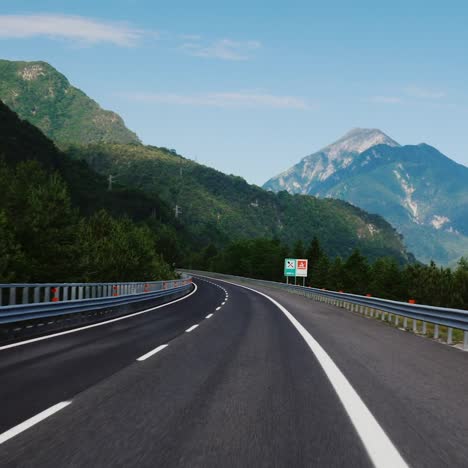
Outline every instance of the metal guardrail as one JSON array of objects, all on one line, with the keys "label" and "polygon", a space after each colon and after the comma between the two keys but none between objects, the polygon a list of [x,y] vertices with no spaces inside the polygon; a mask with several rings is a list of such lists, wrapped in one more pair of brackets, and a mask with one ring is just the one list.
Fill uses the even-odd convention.
[{"label": "metal guardrail", "polygon": [[29,304],[72,301],[89,299],[93,299],[147,293],[170,289],[176,287],[187,278],[179,280],[173,280],[149,282],[103,283],[52,283],[30,284],[0,284],[0,315],[5,306],[10,306],[18,304]]},{"label": "metal guardrail", "polygon": [[422,321],[422,334],[427,334],[427,323],[434,324],[434,338],[438,339],[440,335],[440,326],[447,326],[447,344],[453,344],[453,329],[458,329],[464,331],[464,349],[468,350],[468,310],[437,307],[427,305],[415,304],[352,294],[325,290],[288,284],[215,273],[190,271],[190,274],[197,274],[228,279],[255,285],[262,285],[282,289],[308,297],[317,301],[323,302],[350,310],[368,316],[380,318],[391,322],[398,326],[401,318],[403,322],[403,327],[407,329],[408,319],[413,319],[413,332],[419,332],[417,321]]},{"label": "metal guardrail", "polygon": [[[28,322],[60,316],[68,317],[78,315],[85,317],[109,312],[116,313],[125,308],[128,310],[138,306],[138,302],[146,302],[180,293],[190,289],[192,284],[192,278],[186,275],[182,279],[176,280],[140,283],[106,283],[46,284],[1,284],[0,288],[7,291],[11,304],[0,306],[0,326],[6,326],[22,322]],[[36,302],[31,303],[27,302],[31,291]],[[16,304],[15,300],[18,296],[23,298],[23,304]]]}]

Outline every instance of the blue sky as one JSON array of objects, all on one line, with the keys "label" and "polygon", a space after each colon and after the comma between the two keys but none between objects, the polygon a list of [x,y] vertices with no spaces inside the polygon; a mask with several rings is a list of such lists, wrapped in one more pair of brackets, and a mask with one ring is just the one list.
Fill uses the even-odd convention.
[{"label": "blue sky", "polygon": [[17,0],[0,3],[0,57],[15,60],[43,60],[49,62],[105,108],[117,111],[145,143],[175,148],[179,153],[226,172],[241,175],[251,182],[260,184],[306,155],[337,139],[352,127],[377,127],[402,144],[429,143],[456,161],[468,165],[468,2],[454,1],[312,1],[265,2],[238,0],[234,2],[207,1],[83,0],[73,2],[62,0]]}]

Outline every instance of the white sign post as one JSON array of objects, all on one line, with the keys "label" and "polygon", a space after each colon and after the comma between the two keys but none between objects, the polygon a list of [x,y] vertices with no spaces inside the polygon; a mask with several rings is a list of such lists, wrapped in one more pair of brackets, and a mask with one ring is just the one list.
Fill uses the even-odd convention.
[{"label": "white sign post", "polygon": [[301,277],[303,277],[303,286],[305,286],[305,278],[307,277],[308,273],[308,260],[306,259],[296,259],[296,276]]}]

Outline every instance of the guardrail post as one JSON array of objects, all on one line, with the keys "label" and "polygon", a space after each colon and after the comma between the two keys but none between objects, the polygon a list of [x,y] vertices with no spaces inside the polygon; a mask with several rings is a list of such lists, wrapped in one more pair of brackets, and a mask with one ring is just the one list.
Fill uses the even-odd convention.
[{"label": "guardrail post", "polygon": [[22,304],[26,304],[29,303],[29,287],[24,287],[22,293]]},{"label": "guardrail post", "polygon": [[439,339],[439,326],[440,325],[436,324],[434,326],[434,339]]},{"label": "guardrail post", "polygon": [[447,332],[447,344],[453,344],[453,329],[450,327],[448,327]]},{"label": "guardrail post", "polygon": [[33,299],[33,303],[39,303],[40,301],[40,287],[36,287],[34,288]]},{"label": "guardrail post", "polygon": [[16,287],[10,287],[9,296],[9,305],[15,305],[16,303]]},{"label": "guardrail post", "polygon": [[50,302],[50,286],[49,288],[48,286],[44,288],[44,302]]},{"label": "guardrail post", "polygon": [[418,333],[417,320],[415,319],[413,319],[413,331],[414,333]]},{"label": "guardrail post", "polygon": [[406,329],[408,328],[408,318],[406,317],[404,317],[403,324],[403,328]]},{"label": "guardrail post", "polygon": [[84,288],[83,286],[79,286],[78,289],[78,299],[81,300],[83,299],[84,295]]},{"label": "guardrail post", "polygon": [[425,335],[426,335],[427,331],[427,323],[423,321],[422,324],[422,334]]},{"label": "guardrail post", "polygon": [[399,316],[397,315],[395,315],[395,326],[399,327],[398,326],[399,324]]},{"label": "guardrail post", "polygon": [[464,350],[468,350],[468,331],[464,331],[464,341],[463,348]]}]

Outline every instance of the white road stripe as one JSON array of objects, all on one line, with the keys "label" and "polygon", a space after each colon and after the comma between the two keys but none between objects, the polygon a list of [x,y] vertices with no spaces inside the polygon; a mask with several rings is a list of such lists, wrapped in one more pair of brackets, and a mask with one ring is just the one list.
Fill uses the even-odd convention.
[{"label": "white road stripe", "polygon": [[196,324],[192,326],[186,330],[186,332],[190,332],[197,328],[199,325],[200,324]]},{"label": "white road stripe", "polygon": [[376,468],[408,468],[407,464],[388,436],[344,375],[323,348],[286,308],[266,294],[252,288],[240,285],[223,280],[219,280],[254,292],[265,297],[281,310],[297,330],[314,354],[329,380],[352,422],[372,462]]},{"label": "white road stripe", "polygon": [[197,285],[194,283],[194,290],[189,294],[183,297],[167,303],[148,309],[131,314],[101,322],[57,333],[10,344],[6,345],[0,347],[0,351],[19,346],[25,345],[31,343],[48,339],[73,333],[80,331],[97,327],[105,325],[137,316],[160,308],[165,307],[186,299],[193,295],[198,289]]},{"label": "white road stripe", "polygon": [[217,311],[221,309],[221,306],[218,306],[215,310]]},{"label": "white road stripe", "polygon": [[168,346],[168,344],[164,344],[162,345],[161,345],[149,352],[137,358],[137,361],[143,361],[147,359],[160,351],[164,349]]},{"label": "white road stripe", "polygon": [[214,315],[211,313],[209,314],[204,318],[208,319],[212,317]]},{"label": "white road stripe", "polygon": [[57,404],[49,408],[25,421],[1,434],[0,435],[0,444],[2,444],[8,440],[12,438],[40,422],[64,408],[69,405],[72,401],[65,401]]}]

